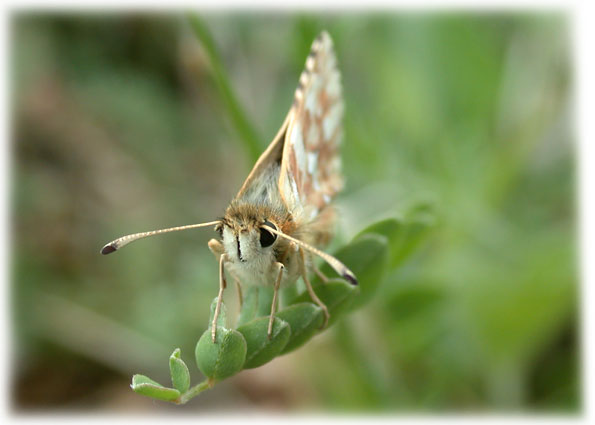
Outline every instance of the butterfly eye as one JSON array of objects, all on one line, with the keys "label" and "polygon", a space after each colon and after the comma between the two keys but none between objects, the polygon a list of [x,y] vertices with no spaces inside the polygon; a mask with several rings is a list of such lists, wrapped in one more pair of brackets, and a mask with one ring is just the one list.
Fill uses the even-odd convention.
[{"label": "butterfly eye", "polygon": [[[275,241],[277,237],[276,235],[269,232],[266,228],[262,227],[260,230],[260,243],[263,248],[266,247],[271,246]],[[276,226],[267,220],[268,221],[265,221],[264,225],[272,228],[276,230],[277,230]]]},{"label": "butterfly eye", "polygon": [[220,224],[218,224],[215,228],[214,230],[219,233],[220,237],[224,236],[223,235],[223,226]]}]

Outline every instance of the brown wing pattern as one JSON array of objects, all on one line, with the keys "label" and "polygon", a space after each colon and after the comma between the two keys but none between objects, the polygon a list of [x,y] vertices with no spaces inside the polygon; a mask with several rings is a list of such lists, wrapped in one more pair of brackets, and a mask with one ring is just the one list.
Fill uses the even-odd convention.
[{"label": "brown wing pattern", "polygon": [[343,183],[339,153],[339,147],[342,136],[342,127],[343,107],[341,83],[332,41],[327,32],[322,32],[313,43],[305,68],[300,77],[289,119],[288,127],[285,137],[279,182],[279,186],[282,198],[292,213],[304,213],[310,218],[316,217],[342,187]]}]

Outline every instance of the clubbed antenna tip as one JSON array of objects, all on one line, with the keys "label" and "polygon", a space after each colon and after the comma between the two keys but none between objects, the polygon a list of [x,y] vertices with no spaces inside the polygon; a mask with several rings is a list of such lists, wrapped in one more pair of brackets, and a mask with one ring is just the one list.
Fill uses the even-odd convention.
[{"label": "clubbed antenna tip", "polygon": [[354,275],[350,273],[344,273],[343,276],[343,278],[353,285],[356,286],[358,285],[358,282],[355,276],[356,275]]},{"label": "clubbed antenna tip", "polygon": [[101,254],[106,255],[114,252],[118,249],[115,247],[114,247],[111,243],[106,245],[101,249]]}]

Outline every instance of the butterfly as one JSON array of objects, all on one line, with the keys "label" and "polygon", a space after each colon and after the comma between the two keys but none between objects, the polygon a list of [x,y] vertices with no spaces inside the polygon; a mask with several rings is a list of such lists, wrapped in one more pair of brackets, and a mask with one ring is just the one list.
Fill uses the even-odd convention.
[{"label": "butterfly", "polygon": [[241,285],[272,285],[274,289],[267,335],[271,338],[278,301],[278,292],[281,287],[293,284],[301,277],[311,298],[324,312],[323,329],[327,325],[330,316],[327,307],[317,296],[308,277],[312,269],[325,283],[327,279],[314,264],[313,255],[322,258],[341,276],[353,285],[358,285],[355,275],[338,259],[318,249],[330,241],[337,213],[330,202],[343,186],[339,149],[342,137],[343,102],[341,81],[331,37],[325,30],[314,41],[299,80],[292,105],[281,127],[268,147],[259,158],[235,197],[220,220],[127,235],[106,244],[101,250],[101,254],[109,254],[138,239],[169,232],[213,226],[221,238],[209,240],[208,246],[219,261],[219,291],[211,328],[212,341],[216,341],[216,323],[220,313],[224,290],[227,286],[226,271],[235,280],[241,297]]}]

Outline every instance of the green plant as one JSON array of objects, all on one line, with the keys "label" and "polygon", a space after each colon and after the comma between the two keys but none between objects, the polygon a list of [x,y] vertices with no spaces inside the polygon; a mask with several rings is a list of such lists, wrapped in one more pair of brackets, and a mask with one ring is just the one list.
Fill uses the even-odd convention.
[{"label": "green plant", "polygon": [[[170,358],[170,373],[173,387],[166,387],[143,375],[133,375],[131,387],[136,393],[160,400],[183,404],[220,381],[236,374],[243,370],[258,367],[271,361],[276,357],[297,349],[321,331],[320,327],[323,320],[322,310],[310,300],[309,294],[304,290],[300,293],[286,295],[283,308],[277,312],[272,337],[267,338],[268,312],[271,306],[258,295],[267,288],[252,287],[248,290],[235,328],[229,326],[224,303],[217,324],[217,341],[212,343],[210,327],[203,333],[196,346],[195,355],[196,364],[206,379],[191,388],[189,370],[181,357],[180,349],[175,349]],[[341,279],[332,279],[325,283],[317,279],[312,283],[318,296],[327,306],[331,315],[330,326],[345,315],[363,306],[372,296],[389,270],[395,268],[412,251],[412,247],[420,241],[420,236],[433,224],[429,219],[420,220],[417,213],[411,217],[400,220],[392,218],[375,223],[356,235],[351,242],[335,253],[337,258],[349,265],[358,278],[360,286],[354,286]],[[211,323],[217,299],[211,303]],[[323,266],[322,271],[330,274],[330,270]]]}]

